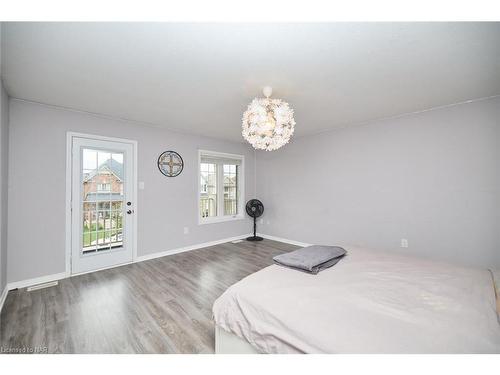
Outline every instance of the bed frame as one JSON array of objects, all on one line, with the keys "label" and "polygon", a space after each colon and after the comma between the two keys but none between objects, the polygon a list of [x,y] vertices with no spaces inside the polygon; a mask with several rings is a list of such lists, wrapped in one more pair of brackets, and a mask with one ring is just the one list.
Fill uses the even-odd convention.
[{"label": "bed frame", "polygon": [[249,343],[243,339],[233,334],[226,331],[217,325],[215,325],[215,354],[259,354],[259,352]]}]

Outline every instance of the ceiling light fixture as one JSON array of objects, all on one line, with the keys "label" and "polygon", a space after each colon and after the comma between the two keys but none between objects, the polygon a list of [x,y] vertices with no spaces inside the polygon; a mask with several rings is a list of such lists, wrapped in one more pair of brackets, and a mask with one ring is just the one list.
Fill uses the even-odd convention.
[{"label": "ceiling light fixture", "polygon": [[293,111],[288,104],[280,99],[270,99],[272,92],[272,87],[266,86],[263,90],[265,98],[255,98],[249,105],[247,111],[243,114],[242,127],[242,136],[256,149],[270,151],[278,149],[288,143],[294,132],[295,121],[293,117]]}]

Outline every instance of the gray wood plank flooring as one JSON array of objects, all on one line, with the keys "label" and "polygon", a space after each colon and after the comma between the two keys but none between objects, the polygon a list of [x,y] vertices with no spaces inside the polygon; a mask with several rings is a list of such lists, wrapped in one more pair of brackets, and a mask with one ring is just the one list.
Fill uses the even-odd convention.
[{"label": "gray wood plank flooring", "polygon": [[273,256],[294,250],[295,246],[268,240],[257,242],[228,243],[65,279],[60,281],[58,286],[29,292],[24,289],[9,292],[0,317],[0,352],[20,348],[32,349],[41,348],[49,353],[214,353],[214,328],[211,311],[213,303],[229,286],[249,275],[271,264]]}]

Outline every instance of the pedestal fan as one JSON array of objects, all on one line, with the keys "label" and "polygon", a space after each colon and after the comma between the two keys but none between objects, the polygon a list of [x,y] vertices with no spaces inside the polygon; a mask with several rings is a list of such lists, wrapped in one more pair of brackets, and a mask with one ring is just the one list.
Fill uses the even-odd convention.
[{"label": "pedestal fan", "polygon": [[246,211],[249,216],[253,217],[254,221],[254,235],[247,238],[248,241],[262,241],[263,239],[262,237],[256,236],[256,219],[262,215],[264,211],[264,208],[263,203],[256,199],[252,199],[247,202],[246,207]]}]

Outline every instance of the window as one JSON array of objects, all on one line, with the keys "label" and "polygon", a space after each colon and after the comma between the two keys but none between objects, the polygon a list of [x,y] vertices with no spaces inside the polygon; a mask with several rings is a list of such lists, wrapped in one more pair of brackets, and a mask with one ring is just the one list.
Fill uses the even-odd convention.
[{"label": "window", "polygon": [[110,192],[111,190],[111,184],[109,183],[98,183],[97,186],[97,191],[100,192]]},{"label": "window", "polygon": [[230,164],[223,164],[223,173],[224,195],[224,215],[236,215],[238,212],[237,202],[238,200],[238,165]]},{"label": "window", "polygon": [[199,151],[199,224],[239,219],[243,217],[243,161],[243,156],[207,151]]},{"label": "window", "polygon": [[200,209],[202,218],[211,217],[217,216],[217,163],[200,162],[200,181],[201,185],[200,200]]}]

